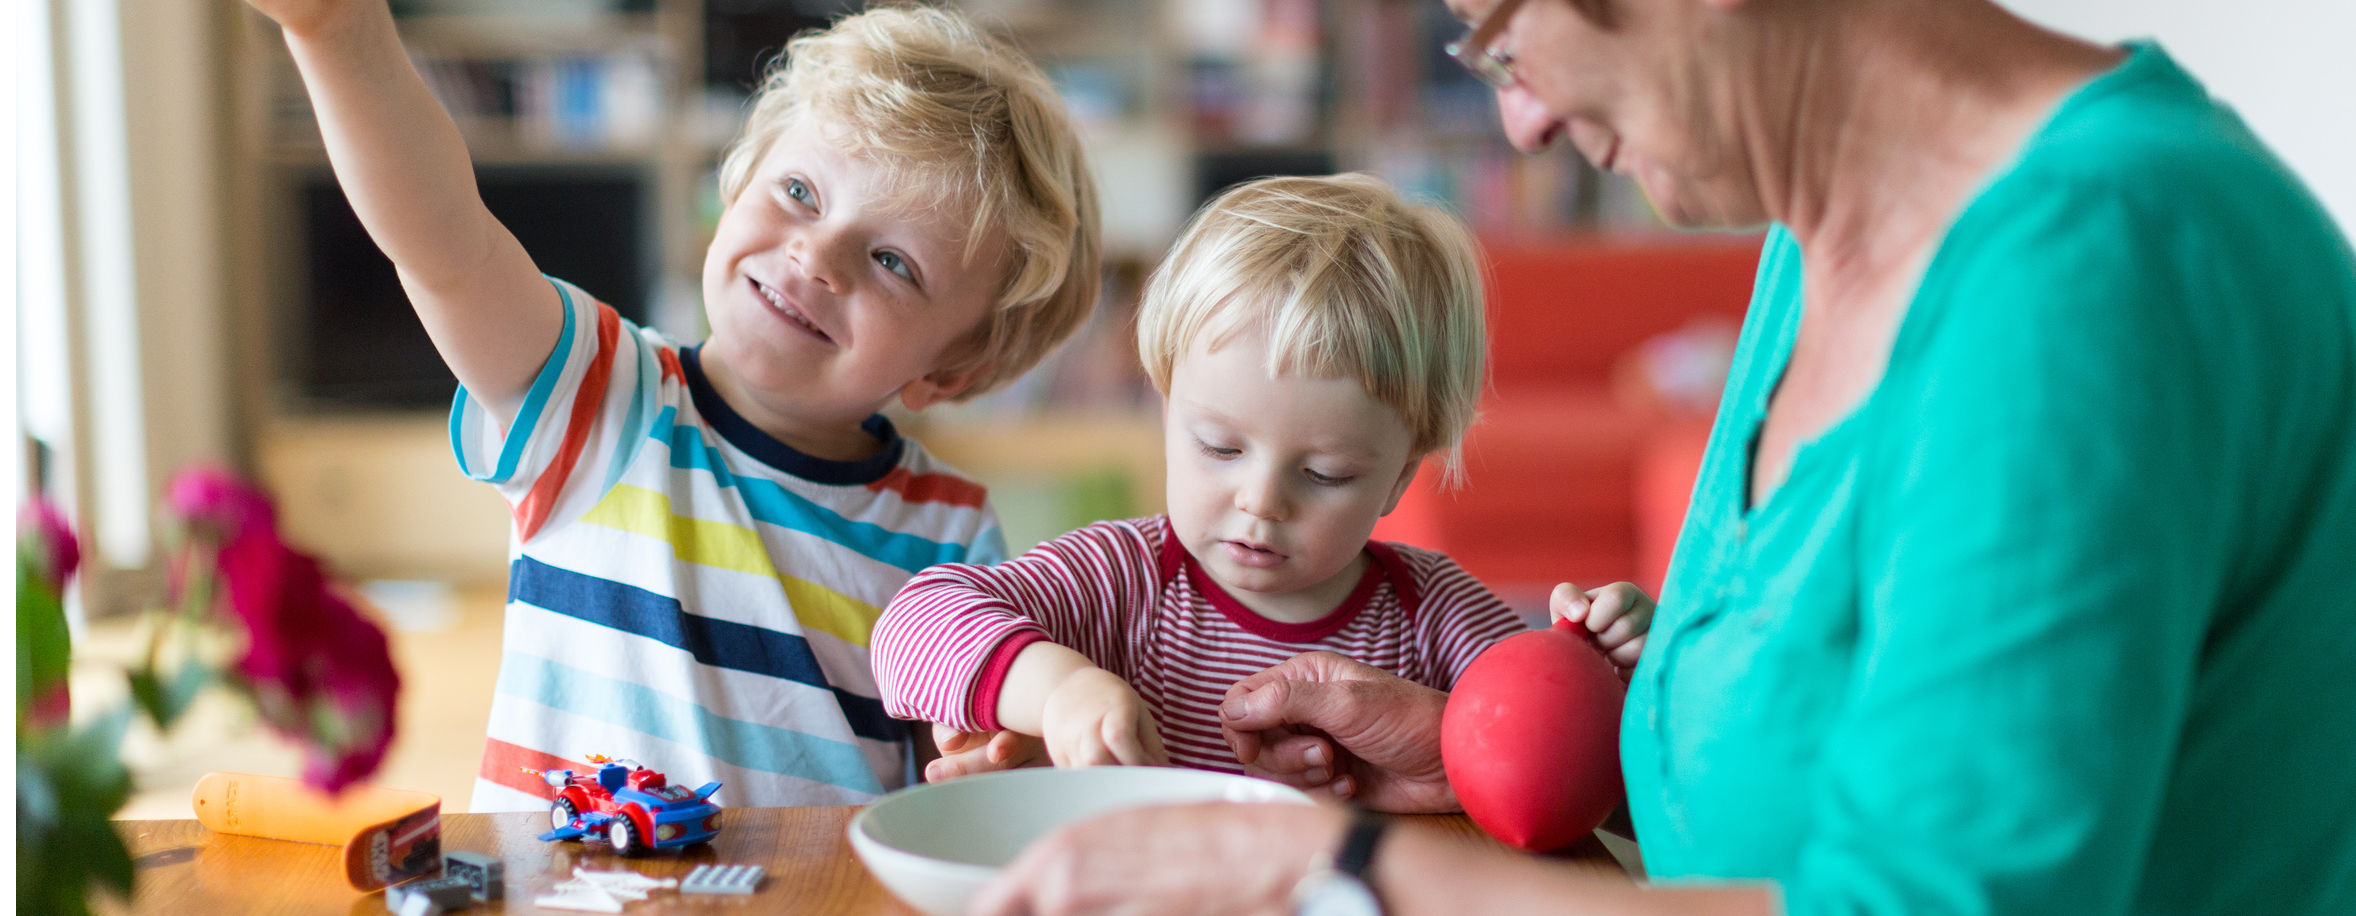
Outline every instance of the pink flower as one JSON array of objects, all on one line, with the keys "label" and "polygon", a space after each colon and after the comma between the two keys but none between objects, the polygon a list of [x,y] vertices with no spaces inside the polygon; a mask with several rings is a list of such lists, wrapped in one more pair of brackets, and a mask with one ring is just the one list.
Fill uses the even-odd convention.
[{"label": "pink flower", "polygon": [[45,584],[54,591],[62,592],[78,568],[80,557],[78,540],[69,522],[54,505],[36,498],[22,506],[18,523],[20,548],[35,551],[36,565],[46,576]]},{"label": "pink flower", "polygon": [[256,528],[274,528],[274,510],[267,496],[234,474],[220,469],[200,467],[181,472],[167,486],[166,505],[193,528],[210,531],[220,540],[229,541]]},{"label": "pink flower", "polygon": [[[281,541],[268,498],[243,481],[216,470],[180,474],[171,485],[166,501],[189,522],[193,538],[218,543],[213,559],[226,606],[247,633],[246,645],[233,668],[271,728],[306,748],[305,781],[333,794],[376,771],[395,733],[394,704],[400,682],[385,634],[331,587],[316,560]],[[206,569],[179,571],[202,576]]]},{"label": "pink flower", "polygon": [[286,546],[270,528],[253,528],[221,547],[218,562],[230,607],[249,635],[245,650],[235,666],[271,728],[306,745],[306,782],[332,793],[376,771],[394,735],[394,704],[399,682],[385,634],[329,587],[316,561]]}]

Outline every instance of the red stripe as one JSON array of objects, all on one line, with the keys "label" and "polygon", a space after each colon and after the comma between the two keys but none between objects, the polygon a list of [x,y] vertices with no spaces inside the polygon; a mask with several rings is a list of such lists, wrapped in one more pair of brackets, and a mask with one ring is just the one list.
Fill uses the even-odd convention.
[{"label": "red stripe", "polygon": [[667,346],[657,349],[657,358],[661,365],[662,378],[663,382],[678,381],[683,381],[684,376],[675,350]]},{"label": "red stripe", "polygon": [[880,479],[867,484],[868,488],[878,492],[889,490],[898,492],[904,500],[913,503],[934,502],[970,508],[980,508],[986,496],[986,488],[979,484],[955,475],[935,474],[913,475],[904,468],[896,468]]},{"label": "red stripe", "polygon": [[544,797],[550,796],[549,786],[541,779],[523,772],[524,768],[546,771],[561,769],[582,770],[586,765],[582,762],[554,756],[540,751],[492,738],[486,738],[484,752],[478,774],[480,778],[529,794]]},{"label": "red stripe", "polygon": [[612,359],[618,338],[619,317],[611,307],[599,304],[598,351],[574,397],[568,422],[558,454],[515,509],[517,531],[520,539],[528,541],[546,520],[588,441],[591,426],[602,403],[611,372]]}]

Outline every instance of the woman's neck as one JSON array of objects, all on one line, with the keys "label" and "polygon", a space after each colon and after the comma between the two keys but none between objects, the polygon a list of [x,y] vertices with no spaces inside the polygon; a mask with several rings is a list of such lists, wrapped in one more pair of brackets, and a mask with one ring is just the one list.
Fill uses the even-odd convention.
[{"label": "woman's neck", "polygon": [[1796,50],[1786,78],[1761,83],[1784,88],[1781,154],[1763,157],[1763,201],[1770,217],[1789,228],[1806,253],[1811,281],[1870,285],[1921,260],[1973,194],[2012,158],[2064,96],[2120,60],[2120,52],[2045,31],[1990,3],[1891,3],[1833,4],[1826,14],[1849,17],[1839,28],[1811,28],[1807,37],[1794,36],[1781,50]]}]

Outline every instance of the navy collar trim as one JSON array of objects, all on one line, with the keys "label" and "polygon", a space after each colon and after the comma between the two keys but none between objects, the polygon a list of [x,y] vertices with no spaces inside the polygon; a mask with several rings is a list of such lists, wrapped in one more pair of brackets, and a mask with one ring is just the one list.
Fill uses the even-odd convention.
[{"label": "navy collar trim", "polygon": [[729,406],[711,385],[700,365],[700,345],[679,350],[680,367],[694,405],[705,422],[727,442],[754,458],[774,468],[810,482],[834,485],[866,485],[882,479],[899,465],[906,451],[906,440],[898,434],[893,424],[879,412],[861,422],[861,429],[876,438],[884,446],[873,456],[851,461],[836,461],[809,455],[764,432]]}]

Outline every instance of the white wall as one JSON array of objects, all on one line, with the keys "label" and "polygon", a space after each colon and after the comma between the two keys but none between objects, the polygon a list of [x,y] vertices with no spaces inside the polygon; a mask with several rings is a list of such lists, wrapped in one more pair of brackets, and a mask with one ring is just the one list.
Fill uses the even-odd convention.
[{"label": "white wall", "polygon": [[2216,96],[2233,106],[2261,137],[2297,172],[2348,232],[2356,235],[2356,3],[2349,0],[1998,0],[2018,14],[2052,28],[2096,40],[2153,37]]}]

